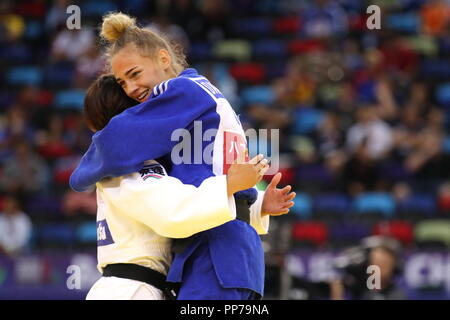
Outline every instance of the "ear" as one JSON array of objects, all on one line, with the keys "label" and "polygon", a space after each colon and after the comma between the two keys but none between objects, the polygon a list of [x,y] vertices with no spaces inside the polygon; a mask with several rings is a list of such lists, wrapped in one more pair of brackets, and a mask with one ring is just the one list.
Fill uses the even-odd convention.
[{"label": "ear", "polygon": [[159,56],[159,62],[161,66],[164,70],[165,71],[169,69],[171,65],[171,58],[169,52],[165,49],[160,49],[158,54]]}]

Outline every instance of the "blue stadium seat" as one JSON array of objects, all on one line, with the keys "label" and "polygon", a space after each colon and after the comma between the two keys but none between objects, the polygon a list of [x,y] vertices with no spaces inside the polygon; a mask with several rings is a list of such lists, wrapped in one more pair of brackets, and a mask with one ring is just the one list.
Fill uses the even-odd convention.
[{"label": "blue stadium seat", "polygon": [[230,26],[233,33],[241,37],[262,35],[266,35],[271,33],[272,29],[272,20],[267,18],[253,17],[249,18],[239,18],[232,21]]},{"label": "blue stadium seat", "polygon": [[450,106],[450,83],[446,83],[438,86],[436,90],[436,100],[440,105],[445,106]]},{"label": "blue stadium seat", "polygon": [[296,179],[299,184],[307,184],[311,183],[318,184],[326,184],[332,182],[333,178],[328,169],[324,165],[320,164],[317,164],[305,164],[297,168],[296,173]]},{"label": "blue stadium seat", "polygon": [[75,238],[75,230],[70,224],[66,223],[50,223],[52,224],[43,225],[39,230],[38,237],[40,241],[46,245],[57,246],[62,246],[73,245]]},{"label": "blue stadium seat", "polygon": [[21,66],[15,67],[10,69],[7,74],[6,79],[9,85],[18,85],[27,84],[37,86],[39,86],[41,83],[43,75],[41,69],[36,66]]},{"label": "blue stadium seat", "polygon": [[393,198],[391,194],[387,193],[379,192],[368,192],[358,195],[353,203],[354,210],[358,213],[380,213],[387,217],[392,217],[395,213],[396,206]]},{"label": "blue stadium seat", "polygon": [[298,134],[307,134],[315,130],[323,119],[324,113],[319,110],[311,108],[300,108],[296,113],[295,117],[294,132]]},{"label": "blue stadium seat", "polygon": [[287,45],[284,41],[280,40],[272,39],[264,39],[262,40],[258,40],[252,43],[252,54],[255,59],[261,58],[285,59],[288,54]]},{"label": "blue stadium seat", "polygon": [[88,17],[102,16],[108,12],[114,11],[118,11],[118,6],[113,2],[106,1],[102,0],[88,0],[90,1],[85,1],[82,6],[82,14]]},{"label": "blue stadium seat", "polygon": [[308,219],[311,217],[313,206],[313,202],[311,198],[308,194],[303,193],[299,193],[297,192],[295,197],[293,201],[294,201],[294,205],[291,209],[292,214],[296,217],[300,219]]},{"label": "blue stadium seat", "polygon": [[449,62],[445,60],[438,60],[432,59],[434,60],[424,60],[421,64],[421,72],[424,78],[439,79],[439,80],[444,79],[450,79],[450,62]]},{"label": "blue stadium seat", "polygon": [[408,213],[419,213],[429,217],[436,215],[437,211],[436,198],[431,194],[419,193],[415,193],[403,201],[397,203],[397,207],[399,211],[406,214],[405,216],[406,218]]},{"label": "blue stadium seat", "polygon": [[191,61],[197,61],[208,60],[210,59],[212,55],[212,51],[211,46],[209,43],[202,41],[204,42],[194,42],[190,44],[189,49],[188,56]]},{"label": "blue stadium seat", "polygon": [[356,243],[362,239],[370,235],[371,233],[370,227],[365,224],[357,223],[346,222],[342,222],[331,226],[330,229],[330,242],[332,243],[347,244]]},{"label": "blue stadium seat", "polygon": [[36,21],[31,21],[27,22],[26,28],[25,32],[24,37],[30,40],[36,39],[40,37],[43,33],[44,28],[42,23],[39,23],[41,22],[34,20]]},{"label": "blue stadium seat", "polygon": [[334,193],[330,193],[326,194],[320,194],[315,197],[314,202],[314,207],[315,211],[334,212],[341,214],[348,214],[351,210],[351,201],[349,197],[344,194]]},{"label": "blue stadium seat", "polygon": [[241,92],[241,96],[244,103],[248,104],[257,103],[271,104],[274,100],[274,94],[273,90],[271,86],[253,86],[245,89]]},{"label": "blue stadium seat", "polygon": [[32,56],[31,51],[28,46],[22,43],[16,43],[10,44],[0,45],[0,56],[1,60],[5,62],[9,62],[21,64],[27,64],[31,62]]},{"label": "blue stadium seat", "polygon": [[61,215],[62,211],[62,201],[59,197],[44,195],[36,195],[28,201],[26,210],[32,215],[51,216],[57,216]]},{"label": "blue stadium seat", "polygon": [[54,104],[57,108],[64,109],[77,109],[81,110],[83,106],[84,103],[85,91],[81,90],[74,89],[72,90],[67,90],[61,91],[55,95]]},{"label": "blue stadium seat", "polygon": [[449,135],[444,138],[442,148],[444,153],[449,154],[450,154],[450,135]]},{"label": "blue stadium seat", "polygon": [[44,75],[45,73],[44,80],[46,85],[50,86],[54,88],[65,88],[70,87],[73,81],[75,73],[75,68],[73,64],[69,63],[64,63],[62,64],[56,64],[50,65],[45,68]]},{"label": "blue stadium seat", "polygon": [[86,222],[81,224],[77,227],[76,234],[77,241],[81,243],[82,244],[89,244],[96,243],[97,239],[97,229],[95,221],[91,221],[93,222]]},{"label": "blue stadium seat", "polygon": [[414,34],[419,30],[420,22],[420,18],[417,12],[408,12],[406,13],[400,13],[396,14],[392,13],[386,17],[386,26],[396,31],[409,33]]}]

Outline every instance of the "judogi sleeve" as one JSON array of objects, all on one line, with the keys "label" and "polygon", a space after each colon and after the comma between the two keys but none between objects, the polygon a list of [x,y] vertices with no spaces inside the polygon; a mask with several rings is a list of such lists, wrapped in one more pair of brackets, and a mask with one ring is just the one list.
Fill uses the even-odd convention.
[{"label": "judogi sleeve", "polygon": [[270,215],[266,215],[262,218],[261,213],[262,204],[264,196],[264,191],[258,191],[258,195],[257,199],[250,207],[250,223],[253,228],[261,235],[267,234],[269,230]]},{"label": "judogi sleeve", "polygon": [[84,191],[105,177],[117,177],[139,171],[145,161],[149,159],[156,159],[171,152],[172,148],[180,141],[172,139],[172,133],[178,129],[192,130],[194,120],[198,119],[214,105],[212,98],[194,82],[186,78],[180,77],[165,82],[156,87],[152,95],[147,101],[126,110],[112,118],[106,127],[93,135],[91,145],[71,175],[69,182],[72,189],[76,191]]},{"label": "judogi sleeve", "polygon": [[150,177],[145,180],[137,173],[120,177],[120,183],[108,187],[108,183],[98,183],[97,186],[111,206],[121,214],[126,215],[143,223],[162,236],[173,238],[185,238],[202,231],[216,227],[236,218],[236,213],[230,209],[228,204],[226,175],[216,176],[205,179],[201,185],[197,188],[191,185],[184,184],[178,179],[168,176],[157,178]]}]

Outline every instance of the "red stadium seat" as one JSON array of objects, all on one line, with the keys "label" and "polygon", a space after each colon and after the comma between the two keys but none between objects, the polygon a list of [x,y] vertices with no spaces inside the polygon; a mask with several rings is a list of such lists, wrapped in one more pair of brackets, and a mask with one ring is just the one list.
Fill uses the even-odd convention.
[{"label": "red stadium seat", "polygon": [[235,79],[239,81],[243,81],[254,84],[258,84],[263,82],[265,78],[265,71],[263,65],[256,63],[239,63],[234,65],[230,69],[230,73]]},{"label": "red stadium seat", "polygon": [[374,225],[372,232],[373,235],[379,235],[388,236],[396,239],[405,245],[410,245],[413,240],[414,234],[412,225],[407,221],[383,221]]},{"label": "red stadium seat", "polygon": [[293,224],[292,231],[292,237],[294,241],[301,242],[309,242],[314,244],[317,246],[322,246],[327,243],[329,234],[327,225],[321,222],[310,221],[308,222],[297,222]]},{"label": "red stadium seat", "polygon": [[325,50],[325,45],[321,42],[317,40],[292,40],[288,45],[288,50],[290,54],[300,54],[314,52],[321,51]]},{"label": "red stadium seat", "polygon": [[281,17],[277,19],[273,22],[273,31],[279,33],[283,34],[290,33],[297,33],[299,30],[301,26],[301,22],[299,18],[300,17],[294,16],[292,17]]}]

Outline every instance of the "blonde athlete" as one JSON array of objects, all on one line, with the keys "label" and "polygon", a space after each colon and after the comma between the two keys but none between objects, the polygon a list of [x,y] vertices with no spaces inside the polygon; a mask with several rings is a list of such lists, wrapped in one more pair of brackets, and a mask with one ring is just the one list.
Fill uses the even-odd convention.
[{"label": "blonde athlete", "polygon": [[[164,167],[155,160],[146,161],[144,167],[138,172],[114,178],[103,179],[96,184],[98,208],[97,218],[98,254],[98,270],[104,274],[93,286],[87,296],[87,300],[112,299],[128,300],[133,299],[164,299],[166,286],[165,278],[172,260],[171,247],[171,238],[185,238],[197,233],[220,225],[236,218],[236,209],[233,194],[252,186],[258,182],[267,169],[267,160],[259,156],[253,159],[253,164],[233,164],[227,174],[206,179],[198,188],[181,183],[178,179],[168,176]],[[113,115],[135,104],[124,95],[112,76],[106,75],[99,78],[88,91],[85,102],[85,114],[92,131],[101,130]],[[267,232],[267,223],[260,215],[262,197],[251,208],[252,225],[261,233]]]}]

